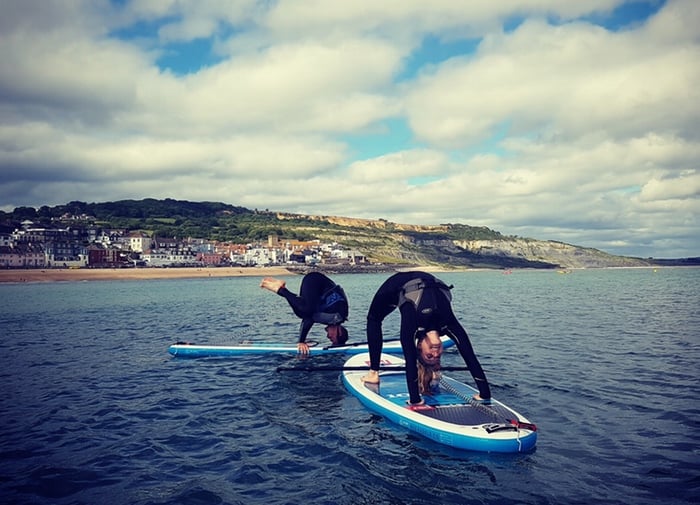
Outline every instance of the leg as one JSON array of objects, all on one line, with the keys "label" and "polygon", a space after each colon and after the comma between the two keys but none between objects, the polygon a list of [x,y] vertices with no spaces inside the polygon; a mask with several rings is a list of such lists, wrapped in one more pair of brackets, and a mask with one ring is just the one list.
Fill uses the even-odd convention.
[{"label": "leg", "polygon": [[297,317],[303,318],[307,316],[307,312],[305,309],[305,303],[303,299],[290,291],[286,287],[286,282],[282,280],[269,277],[265,277],[261,282],[260,287],[266,289],[279,295],[286,299],[288,303]]},{"label": "leg", "polygon": [[379,383],[379,377],[377,372],[379,371],[381,354],[383,346],[382,321],[368,316],[366,330],[370,363],[370,372],[361,379],[365,382],[375,384]]},{"label": "leg", "polygon": [[324,293],[336,284],[323,274],[319,272],[312,272],[305,275],[301,282],[298,305],[304,313],[312,314],[316,309],[321,298]]},{"label": "leg", "polygon": [[417,350],[415,342],[415,336],[417,329],[417,317],[415,309],[413,305],[409,303],[405,303],[400,307],[401,319],[400,339],[405,361],[406,375],[406,379],[409,395],[409,400],[411,404],[417,404],[422,401],[419,393],[417,359]]},{"label": "leg", "polygon": [[[311,317],[316,309],[319,300],[324,292],[334,284],[323,274],[317,272],[313,272],[304,276],[302,280],[299,295],[294,294],[283,285],[276,290],[277,294],[285,298],[292,309],[296,316],[303,319]],[[262,287],[272,290],[282,282],[272,279],[268,281],[263,280]]]}]

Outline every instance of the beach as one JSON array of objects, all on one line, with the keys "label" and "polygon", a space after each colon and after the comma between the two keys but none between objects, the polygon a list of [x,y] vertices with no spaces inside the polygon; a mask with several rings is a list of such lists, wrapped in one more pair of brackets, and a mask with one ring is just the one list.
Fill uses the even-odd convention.
[{"label": "beach", "polygon": [[193,267],[176,268],[85,268],[73,269],[69,268],[57,269],[12,269],[0,270],[0,282],[54,282],[58,281],[133,280],[198,278],[209,277],[217,277],[215,278],[250,276],[258,277],[295,275],[295,273],[283,267],[213,267],[209,268]]},{"label": "beach", "polygon": [[[302,275],[308,272],[310,268],[298,267],[267,266],[263,267],[183,267],[161,268],[150,267],[124,268],[52,268],[16,269],[0,269],[0,283],[43,282],[71,281],[118,280],[181,279],[210,277],[214,278],[237,277],[272,277],[296,275]],[[356,267],[345,265],[327,265],[315,267],[330,276],[345,273],[381,273],[390,274],[398,271],[417,270],[434,273],[462,271],[477,271],[482,269],[462,268],[448,268],[432,265],[368,265]]]}]

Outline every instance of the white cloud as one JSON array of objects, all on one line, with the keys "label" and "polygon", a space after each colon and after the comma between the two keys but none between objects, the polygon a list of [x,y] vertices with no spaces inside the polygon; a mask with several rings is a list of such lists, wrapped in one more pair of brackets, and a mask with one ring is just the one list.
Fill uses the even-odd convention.
[{"label": "white cloud", "polygon": [[380,93],[378,89],[387,84],[398,65],[400,55],[390,46],[358,40],[331,47],[308,43],[272,47],[265,51],[234,59],[180,79],[168,73],[145,72],[139,83],[137,107],[123,115],[127,126],[169,135],[220,135],[242,131],[289,132],[345,132],[364,127],[398,109],[393,99]]},{"label": "white cloud", "polygon": [[504,19],[516,15],[550,15],[563,19],[571,19],[587,13],[609,11],[622,2],[618,0],[593,0],[586,2],[563,2],[556,0],[527,0],[494,2],[487,0],[471,0],[467,3],[451,0],[436,0],[429,2],[418,0],[392,0],[381,2],[370,0],[359,0],[352,2],[329,2],[322,0],[313,0],[302,2],[294,0],[281,0],[266,19],[266,26],[275,32],[298,34],[310,32],[315,36],[347,30],[357,33],[381,32],[393,37],[411,33],[422,34],[428,32],[451,38],[457,33],[461,36],[480,36],[499,27]]},{"label": "white cloud", "polygon": [[642,188],[640,194],[640,201],[646,202],[676,200],[682,200],[700,197],[700,174],[695,170],[691,170],[680,174],[676,177],[661,179],[654,178],[648,181]]},{"label": "white cloud", "polygon": [[[190,2],[171,0],[118,3],[79,1],[57,4],[29,0],[6,3],[0,23],[0,208],[11,210],[14,206],[151,197],[221,201],[256,208],[374,218],[430,224],[452,222],[489,226],[499,231],[657,255],[698,255],[698,169],[700,154],[700,5],[693,0],[670,0],[646,22],[611,31],[579,17],[603,17],[624,2],[620,0],[581,2],[530,0],[515,2],[430,2],[220,1]],[[160,56],[174,57],[185,42],[207,38],[216,49],[217,62],[183,75],[156,66]],[[475,53],[438,55],[420,64],[426,38],[452,43],[467,38],[482,38]],[[135,29],[129,39],[116,36],[136,23],[157,28],[152,34]],[[511,32],[503,28],[504,20],[523,19]]]},{"label": "white cloud", "polygon": [[441,66],[433,73],[425,75],[407,92],[407,112],[412,126],[420,137],[434,144],[457,147],[473,144],[490,137],[500,128],[506,128],[514,135],[546,134],[561,137],[576,137],[598,131],[609,137],[630,137],[653,131],[673,131],[680,126],[698,124],[700,96],[697,85],[700,80],[700,47],[684,45],[670,47],[655,45],[645,31],[612,33],[583,23],[554,26],[535,20],[524,24],[512,34],[497,34],[486,38],[475,56],[455,58]]},{"label": "white cloud", "polygon": [[397,152],[363,161],[359,161],[351,164],[348,170],[348,174],[351,180],[358,183],[372,183],[382,181],[406,181],[411,178],[418,177],[428,177],[443,174],[450,163],[447,157],[442,152],[423,150],[412,150],[408,151]]}]

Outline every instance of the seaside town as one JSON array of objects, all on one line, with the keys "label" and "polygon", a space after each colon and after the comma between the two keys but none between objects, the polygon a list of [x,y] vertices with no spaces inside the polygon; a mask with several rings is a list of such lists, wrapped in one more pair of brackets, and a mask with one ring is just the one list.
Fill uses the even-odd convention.
[{"label": "seaside town", "polygon": [[103,229],[94,225],[70,227],[38,227],[34,222],[27,220],[18,228],[0,227],[0,269],[70,268],[189,267],[218,267],[223,266],[252,267],[290,265],[354,265],[367,264],[366,257],[357,251],[349,250],[336,243],[323,243],[318,240],[304,241],[284,240],[276,235],[269,235],[266,243],[232,244],[202,239],[152,236],[142,231]]}]

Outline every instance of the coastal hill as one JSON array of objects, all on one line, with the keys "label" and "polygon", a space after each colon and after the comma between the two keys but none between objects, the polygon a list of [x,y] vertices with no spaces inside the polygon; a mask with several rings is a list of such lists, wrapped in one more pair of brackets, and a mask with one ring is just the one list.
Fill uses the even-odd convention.
[{"label": "coastal hill", "polygon": [[[482,268],[565,268],[639,267],[658,265],[657,260],[612,255],[596,249],[577,246],[555,241],[547,241],[503,235],[488,228],[449,224],[433,225],[420,225],[393,223],[385,220],[372,220],[333,216],[312,216],[277,212],[276,217],[281,220],[297,221],[301,219],[320,223],[315,230],[317,234],[357,248],[372,259],[392,263],[429,264],[444,266]],[[335,225],[339,228],[330,233],[323,223]],[[310,233],[315,227],[306,227]]]},{"label": "coastal hill", "polygon": [[16,226],[27,220],[39,225],[82,227],[89,226],[145,232],[163,237],[190,237],[236,243],[264,241],[272,234],[287,240],[319,240],[327,242],[335,242],[364,255],[373,263],[476,268],[555,268],[559,269],[615,267],[636,267],[666,265],[699,265],[700,258],[663,260],[612,255],[599,250],[555,241],[504,235],[486,227],[477,227],[461,224],[418,225],[394,223],[383,219],[371,220],[337,216],[307,215],[245,208],[216,202],[193,202],[170,199],[144,199],[97,203],[73,202],[53,207],[18,207],[9,213],[0,211],[0,221],[5,227]]}]

